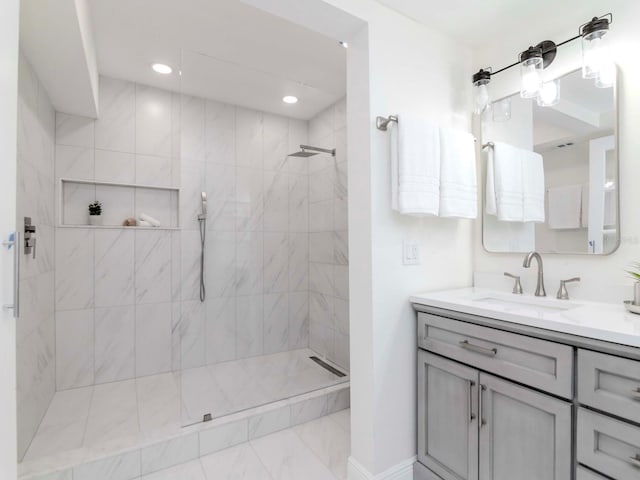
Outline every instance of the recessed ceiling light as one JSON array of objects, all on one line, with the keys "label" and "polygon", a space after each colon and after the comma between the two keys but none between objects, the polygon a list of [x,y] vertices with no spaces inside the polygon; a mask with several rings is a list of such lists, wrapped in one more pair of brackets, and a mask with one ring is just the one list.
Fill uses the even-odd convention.
[{"label": "recessed ceiling light", "polygon": [[285,103],[290,104],[294,104],[298,102],[298,98],[297,97],[288,95],[289,96],[284,96],[282,100]]},{"label": "recessed ceiling light", "polygon": [[152,68],[156,73],[163,74],[171,74],[173,70],[169,65],[158,63],[153,63]]},{"label": "recessed ceiling light", "polygon": [[340,41],[339,43],[342,47],[347,48],[348,48],[348,43],[345,41]]}]

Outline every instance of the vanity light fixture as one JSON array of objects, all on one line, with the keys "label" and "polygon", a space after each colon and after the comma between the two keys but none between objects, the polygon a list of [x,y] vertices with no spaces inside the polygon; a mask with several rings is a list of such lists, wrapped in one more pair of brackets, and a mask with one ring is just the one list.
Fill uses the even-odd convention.
[{"label": "vanity light fixture", "polygon": [[559,101],[560,84],[558,79],[551,82],[544,82],[543,70],[553,62],[559,47],[580,38],[582,43],[582,65],[583,78],[594,78],[596,87],[603,88],[611,87],[615,79],[615,66],[611,58],[605,37],[612,22],[612,13],[597,17],[593,17],[592,20],[580,26],[578,35],[557,44],[549,39],[535,45],[520,53],[517,62],[495,71],[490,68],[481,68],[472,78],[474,89],[474,111],[479,114],[486,110],[489,106],[490,102],[488,87],[492,76],[518,65],[521,73],[520,94],[522,98],[536,98],[539,106],[553,106]]},{"label": "vanity light fixture", "polygon": [[346,49],[347,47],[348,49],[348,42],[344,41],[340,41],[339,43],[342,47]]},{"label": "vanity light fixture", "polygon": [[491,71],[482,69],[480,71],[473,75],[474,95],[475,109],[475,113],[480,114],[488,107],[490,99],[487,86],[490,83]]},{"label": "vanity light fixture", "polygon": [[298,102],[298,98],[294,96],[288,95],[286,97],[285,95],[282,99],[283,102],[289,104],[294,104]]},{"label": "vanity light fixture", "polygon": [[537,97],[542,87],[543,81],[542,75],[543,69],[543,55],[541,46],[531,46],[519,55],[520,65],[520,76],[521,80],[520,95],[523,98],[533,98]]},{"label": "vanity light fixture", "polygon": [[581,26],[580,30],[582,49],[582,75],[585,79],[598,77],[611,61],[608,46],[608,41],[606,35],[609,29],[610,20],[605,16],[600,18],[595,17],[589,22]]},{"label": "vanity light fixture", "polygon": [[165,75],[171,74],[173,71],[172,67],[168,65],[160,63],[156,63],[152,64],[152,69],[157,73]]}]

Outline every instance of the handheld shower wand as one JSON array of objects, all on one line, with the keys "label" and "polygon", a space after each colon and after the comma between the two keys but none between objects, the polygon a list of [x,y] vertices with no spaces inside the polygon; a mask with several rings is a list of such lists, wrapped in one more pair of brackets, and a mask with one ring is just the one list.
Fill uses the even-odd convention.
[{"label": "handheld shower wand", "polygon": [[207,210],[207,193],[202,191],[201,196],[201,213],[202,214],[198,215],[198,220],[205,220],[206,222]]},{"label": "handheld shower wand", "polygon": [[200,267],[200,301],[204,302],[206,298],[206,291],[204,273],[205,256],[206,236],[207,207],[207,192],[201,192],[201,213],[197,217],[199,225],[201,244]]}]

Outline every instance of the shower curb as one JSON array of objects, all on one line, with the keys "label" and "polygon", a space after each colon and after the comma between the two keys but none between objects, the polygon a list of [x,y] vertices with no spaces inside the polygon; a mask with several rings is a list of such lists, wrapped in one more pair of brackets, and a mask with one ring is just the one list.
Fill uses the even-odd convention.
[{"label": "shower curb", "polygon": [[22,471],[17,480],[134,480],[146,475],[194,460],[227,448],[349,408],[350,404],[350,381],[337,385],[218,418],[211,421],[187,427],[167,437],[125,449],[99,454],[84,451],[84,455],[70,456],[54,465],[50,457],[48,464],[46,458],[24,463],[18,466]]}]

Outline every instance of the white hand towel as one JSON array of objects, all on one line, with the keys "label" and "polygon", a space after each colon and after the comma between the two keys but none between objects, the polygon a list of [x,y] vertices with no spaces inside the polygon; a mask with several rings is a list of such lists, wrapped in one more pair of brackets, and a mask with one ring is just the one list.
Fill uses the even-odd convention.
[{"label": "white hand towel", "polygon": [[605,189],[604,196],[604,218],[603,222],[605,227],[615,227],[617,224],[617,202],[616,191],[611,189]]},{"label": "white hand towel", "polygon": [[[487,196],[493,195],[487,202],[487,214],[496,214],[499,220],[519,222],[523,221],[524,216],[523,191],[523,167],[521,150],[513,146],[499,142],[494,142],[494,147],[489,149],[490,159],[488,163],[488,168],[492,166],[492,174],[488,170],[487,181]],[[493,194],[489,189],[492,188]]]},{"label": "white hand towel", "polygon": [[138,220],[137,222],[137,226],[144,227],[152,227],[152,226],[149,222],[142,220]]},{"label": "white hand towel", "polygon": [[419,116],[408,114],[400,114],[398,118],[398,124],[391,127],[391,136],[392,208],[403,214],[414,215],[438,215],[440,198],[440,152],[439,129],[424,118]]},{"label": "white hand towel", "polygon": [[442,217],[477,218],[477,182],[474,138],[470,133],[459,130],[449,129],[440,129],[440,150],[441,156],[440,175],[440,200],[439,215]]},{"label": "white hand towel", "polygon": [[523,179],[523,222],[545,222],[545,216],[544,199],[545,193],[545,182],[543,161],[543,157],[539,154],[533,151],[521,150],[521,155]]},{"label": "white hand towel", "polygon": [[549,219],[548,223],[550,229],[577,229],[581,227],[582,186],[583,185],[571,185],[561,187],[549,188],[548,192],[549,212]]},{"label": "white hand towel", "polygon": [[141,213],[140,215],[140,219],[150,224],[154,227],[159,227],[161,224],[161,222],[153,217],[150,216],[145,213]]},{"label": "white hand towel", "polygon": [[581,205],[581,228],[588,228],[589,224],[589,184],[582,184]]},{"label": "white hand towel", "polygon": [[495,164],[494,159],[495,153],[494,147],[487,147],[487,168],[486,175],[485,198],[485,203],[486,213],[489,215],[497,216],[497,205],[495,181]]}]

